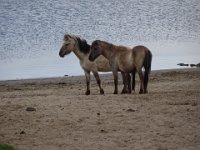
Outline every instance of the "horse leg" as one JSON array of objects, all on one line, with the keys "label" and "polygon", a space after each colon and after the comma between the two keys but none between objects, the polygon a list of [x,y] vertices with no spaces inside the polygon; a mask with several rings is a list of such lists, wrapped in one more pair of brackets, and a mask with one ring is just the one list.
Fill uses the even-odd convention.
[{"label": "horse leg", "polygon": [[114,83],[115,87],[113,95],[114,94],[118,94],[118,72],[119,71],[115,70],[113,72],[114,79]]},{"label": "horse leg", "polygon": [[84,70],[86,79],[86,83],[87,89],[85,93],[85,95],[90,95],[90,71],[88,71]]},{"label": "horse leg", "polygon": [[126,76],[128,88],[128,93],[130,94],[132,89],[131,88],[131,77],[129,73],[126,73]]},{"label": "horse leg", "polygon": [[123,93],[121,94],[128,93],[130,94],[131,92],[131,77],[129,73],[123,73],[123,78],[124,76],[123,80],[124,86]]},{"label": "horse leg", "polygon": [[100,94],[104,94],[104,91],[101,86],[101,82],[98,72],[95,72],[93,71],[94,76],[96,80],[100,90]]},{"label": "horse leg", "polygon": [[122,72],[121,75],[122,73],[124,87],[121,93],[121,94],[130,93],[131,93],[131,81],[130,83],[131,78],[129,73],[126,73]]},{"label": "horse leg", "polygon": [[132,90],[135,91],[135,78],[136,70],[134,69],[131,74],[132,74]]},{"label": "horse leg", "polygon": [[144,93],[144,78],[143,74],[142,69],[138,69],[137,71],[139,75],[140,81],[140,93],[139,91],[140,94]]},{"label": "horse leg", "polygon": [[124,84],[121,94],[127,93],[126,92],[126,84],[125,79],[126,81],[125,77],[126,78],[124,73],[122,71],[121,73],[123,81],[123,86]]}]

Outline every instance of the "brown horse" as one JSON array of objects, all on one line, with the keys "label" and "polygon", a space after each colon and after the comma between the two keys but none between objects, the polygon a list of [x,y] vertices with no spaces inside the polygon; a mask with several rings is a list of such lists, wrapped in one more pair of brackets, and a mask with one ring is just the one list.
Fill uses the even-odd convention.
[{"label": "brown horse", "polygon": [[[101,56],[98,58],[93,62],[92,62],[88,59],[90,52],[90,46],[91,45],[87,44],[86,40],[76,36],[67,34],[65,35],[64,36],[64,42],[61,48],[59,53],[60,57],[65,57],[63,56],[70,54],[71,52],[75,52],[74,53],[80,61],[80,64],[85,73],[87,89],[85,93],[87,95],[91,94],[90,93],[90,73],[91,71],[94,75],[98,84],[100,90],[100,94],[104,94],[104,91],[102,87],[101,86],[101,81],[98,72],[110,72],[111,70],[111,68],[108,60],[103,56]],[[135,81],[135,77],[133,81],[134,83]]]},{"label": "brown horse", "polygon": [[[140,79],[140,92],[138,93],[147,93],[147,86],[149,78],[149,74],[151,70],[151,67],[152,55],[149,49],[143,46],[137,46],[132,49],[124,46],[117,46],[110,43],[103,41],[97,40],[92,43],[91,48],[91,52],[89,58],[89,60],[94,61],[98,56],[102,55],[108,59],[110,63],[112,70],[114,78],[114,82],[115,86],[114,94],[118,94],[118,71],[123,72],[121,73],[125,75],[124,81],[125,79],[124,83],[126,83],[126,90],[129,80],[130,80],[129,73],[132,73],[134,76],[135,71],[137,71],[139,75]],[[145,71],[143,76],[142,68],[144,67]]]}]

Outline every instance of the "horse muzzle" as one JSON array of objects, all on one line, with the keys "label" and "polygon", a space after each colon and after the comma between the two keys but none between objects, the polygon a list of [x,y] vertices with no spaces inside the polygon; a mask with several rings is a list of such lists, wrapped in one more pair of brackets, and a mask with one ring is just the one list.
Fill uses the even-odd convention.
[{"label": "horse muzzle", "polygon": [[60,51],[59,54],[59,56],[63,58],[65,55],[64,53]]}]

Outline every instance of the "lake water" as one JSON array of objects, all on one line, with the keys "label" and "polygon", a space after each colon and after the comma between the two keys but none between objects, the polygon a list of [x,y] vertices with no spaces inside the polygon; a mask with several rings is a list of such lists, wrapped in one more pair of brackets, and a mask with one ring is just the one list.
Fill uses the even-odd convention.
[{"label": "lake water", "polygon": [[31,0],[0,0],[0,80],[6,80],[32,78],[45,77],[53,77],[66,75],[82,75],[83,72],[79,65],[79,62],[75,55],[71,54],[64,58],[59,58],[58,52],[62,44],[63,34],[68,33],[77,35],[87,40],[89,44],[94,40],[99,39],[108,41],[118,45],[124,45],[132,47],[139,44],[147,46],[153,52],[153,59],[152,70],[162,69],[181,68],[175,64],[182,62],[192,64],[200,63],[200,0],[154,0],[150,1],[146,0],[101,0],[97,1],[87,0],[50,0],[46,1],[40,0],[35,1]]}]

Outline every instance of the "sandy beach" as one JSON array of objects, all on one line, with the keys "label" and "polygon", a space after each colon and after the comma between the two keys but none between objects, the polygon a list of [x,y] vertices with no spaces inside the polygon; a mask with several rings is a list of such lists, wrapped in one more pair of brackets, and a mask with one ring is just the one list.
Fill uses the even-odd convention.
[{"label": "sandy beach", "polygon": [[[9,144],[13,146],[16,150],[196,150],[200,149],[200,68],[193,69],[184,69],[152,71],[148,88],[149,94],[138,94],[139,90],[139,80],[137,75],[136,91],[131,94],[119,95],[113,95],[114,86],[112,74],[102,74],[101,77],[105,95],[100,95],[96,81],[92,76],[91,89],[91,95],[85,96],[85,77],[81,76],[54,78],[7,81],[0,81],[0,143]],[[122,81],[120,78],[119,85],[120,92],[122,88]]]}]

